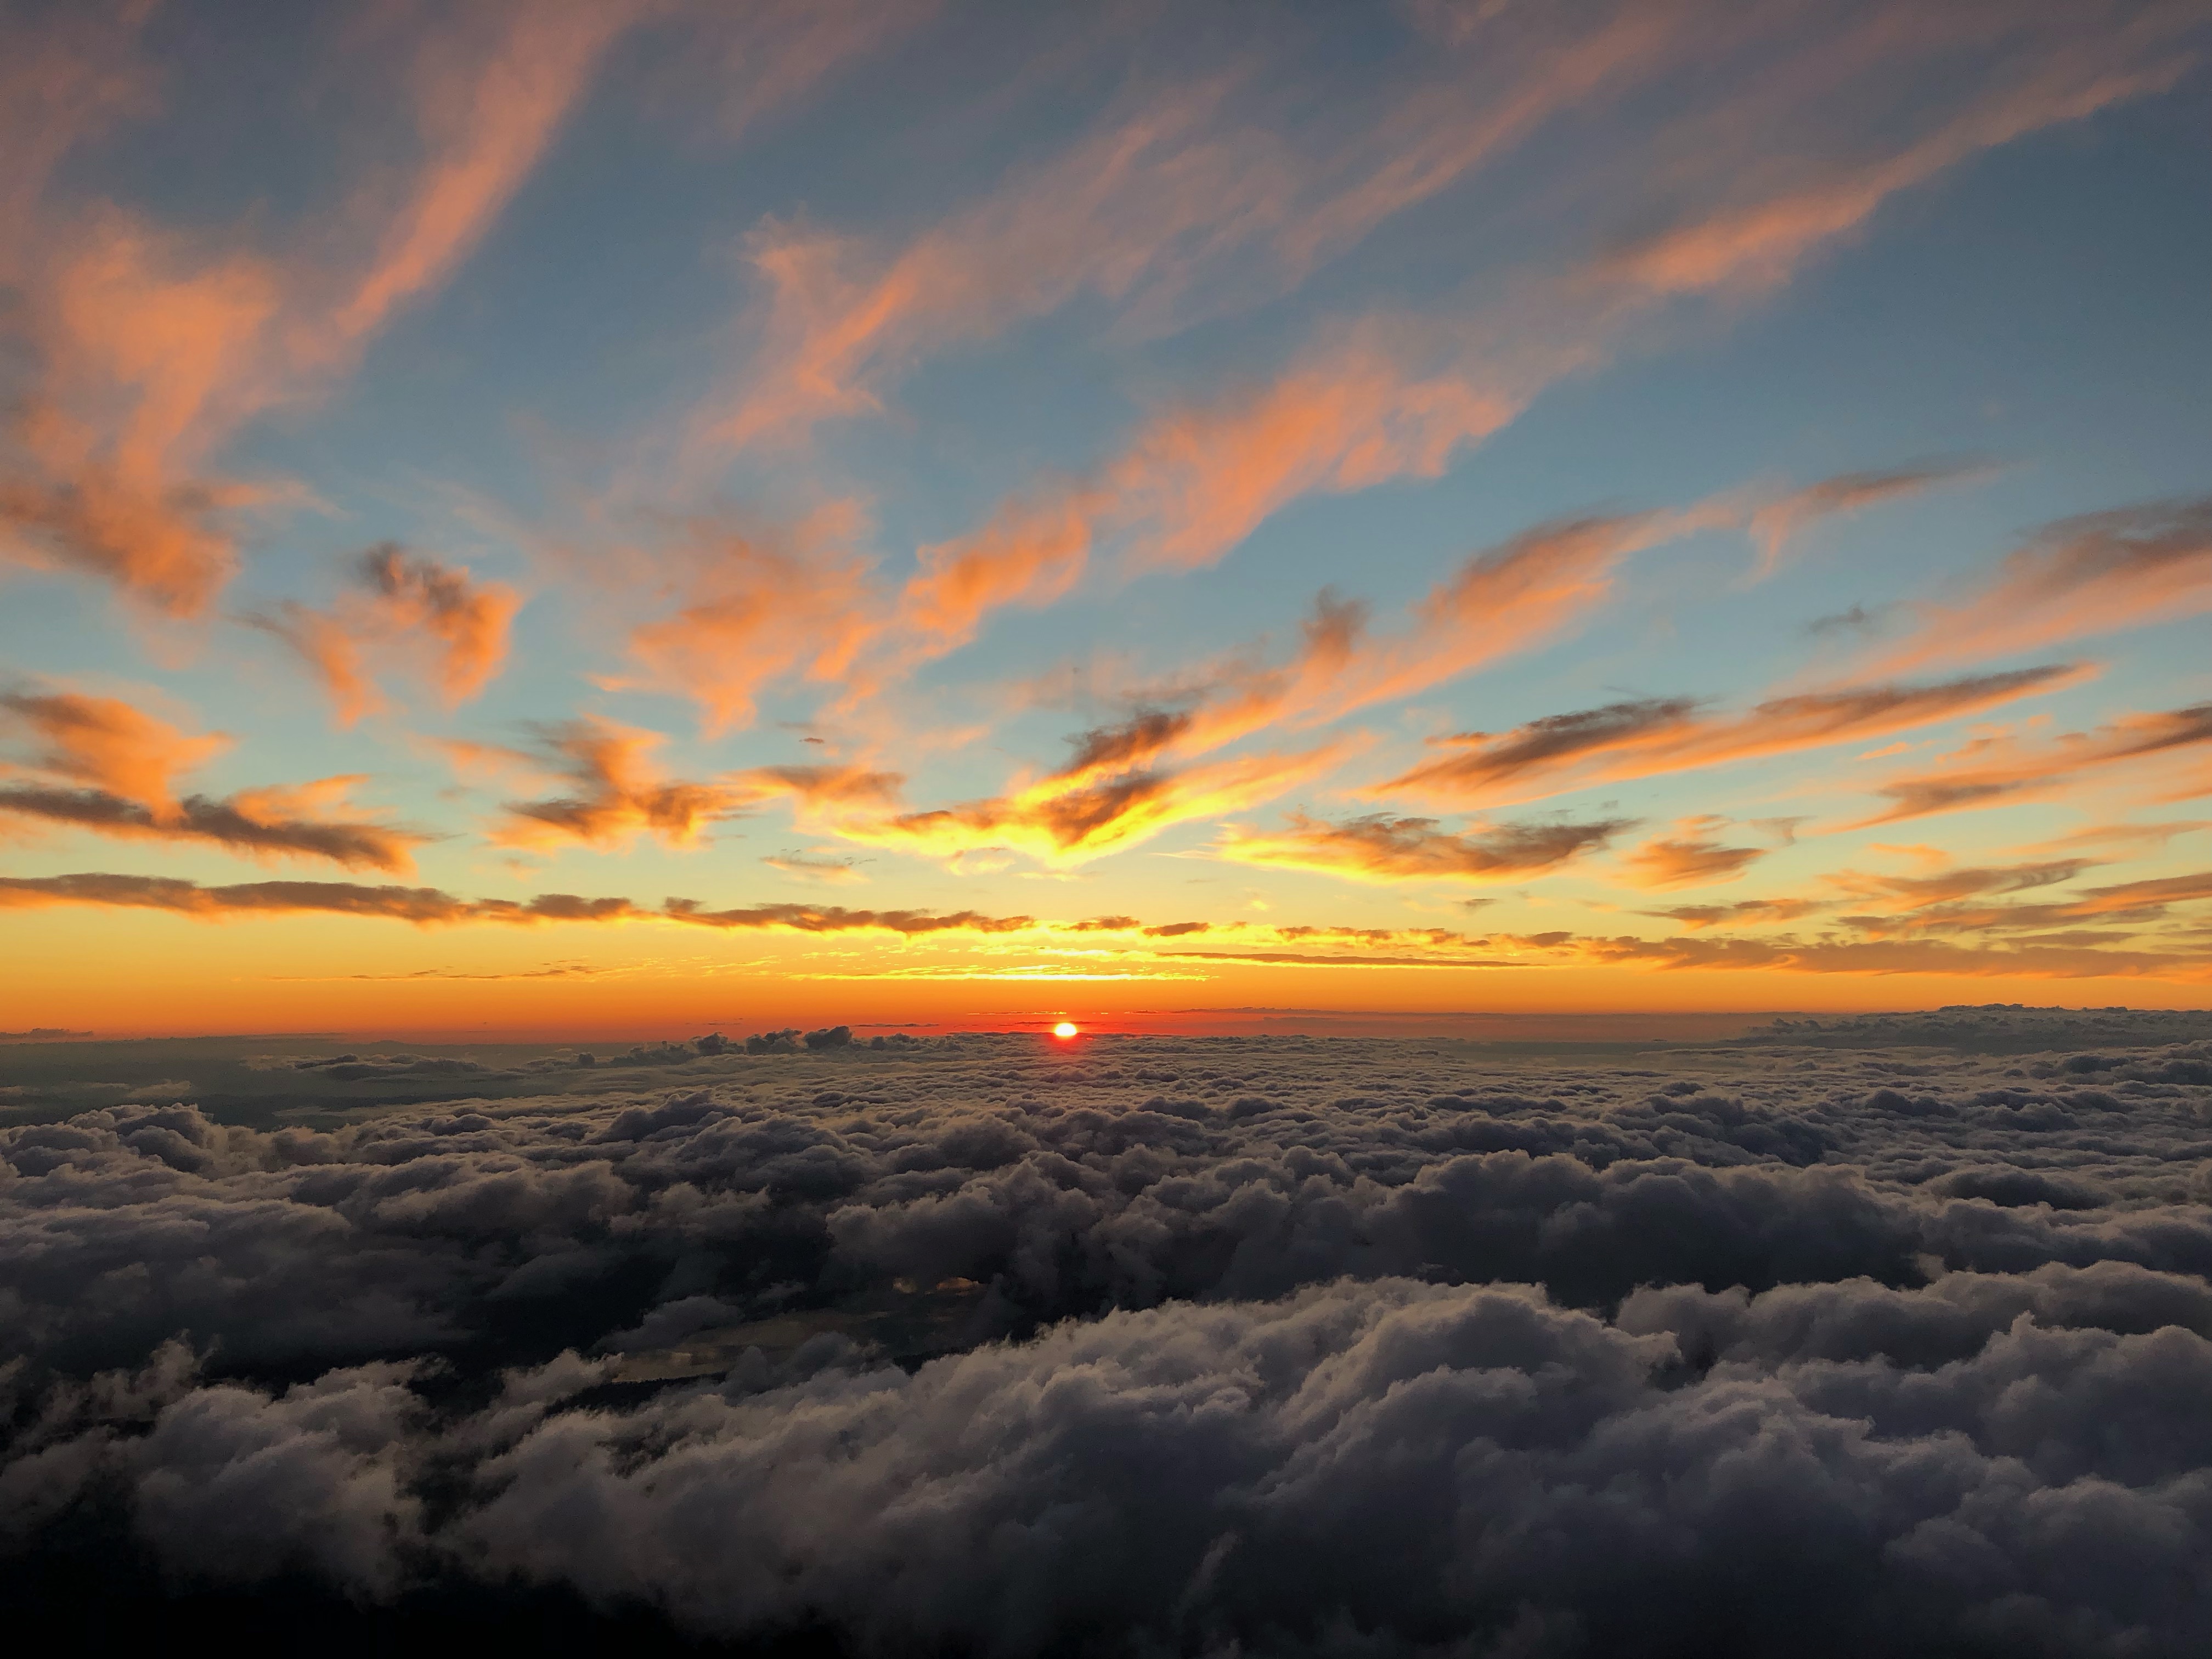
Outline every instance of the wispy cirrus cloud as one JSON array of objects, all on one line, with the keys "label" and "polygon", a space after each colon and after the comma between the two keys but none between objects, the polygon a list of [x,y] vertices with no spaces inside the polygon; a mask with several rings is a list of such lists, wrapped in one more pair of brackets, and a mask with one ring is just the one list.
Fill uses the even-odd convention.
[{"label": "wispy cirrus cloud", "polygon": [[694,519],[650,555],[625,561],[648,569],[677,594],[675,609],[630,629],[627,648],[639,672],[600,678],[611,689],[656,689],[686,696],[699,707],[703,735],[713,737],[752,723],[763,688],[795,675],[826,685],[846,675],[856,653],[880,632],[882,604],[866,563],[848,545],[860,527],[856,510],[842,503],[811,517],[781,539],[751,535],[712,518]]},{"label": "wispy cirrus cloud", "polygon": [[1625,877],[1633,886],[1660,890],[1713,884],[1737,879],[1768,852],[1760,847],[1725,845],[1718,832],[1728,826],[1728,819],[1705,815],[1683,820],[1675,826],[1676,834],[1649,839],[1628,854],[1622,861]]},{"label": "wispy cirrus cloud", "polygon": [[2113,775],[2136,779],[2154,798],[2172,802],[2212,794],[2212,768],[2200,765],[2207,744],[2212,744],[2212,703],[2166,711],[2129,714],[2097,727],[2045,739],[2025,738],[2011,732],[1978,737],[1941,759],[1936,769],[1889,778],[1871,792],[1888,805],[1850,827],[1862,828],[1954,811],[2061,796],[2087,778]]},{"label": "wispy cirrus cloud", "polygon": [[1378,633],[1364,604],[1327,591],[1319,595],[1287,659],[1273,665],[1252,649],[1177,675],[1181,708],[1140,707],[1127,721],[1080,734],[1069,773],[1114,767],[1128,758],[1167,752],[1200,754],[1274,726],[1313,726],[1414,695],[1514,655],[1543,647],[1587,620],[1610,599],[1614,572],[1632,555],[1702,532],[1744,526],[1751,498],[1733,492],[1680,508],[1564,518],[1540,524],[1471,556],[1409,608],[1401,628]]},{"label": "wispy cirrus cloud", "polygon": [[[1077,590],[1102,548],[1111,548],[1120,573],[1198,568],[1218,562],[1292,501],[1440,475],[1461,453],[1504,427],[1545,387],[1607,360],[1630,325],[1684,296],[1747,292],[1774,285],[1836,238],[1852,233],[1887,198],[1984,149],[2168,86],[2186,65],[2180,21],[2165,13],[2124,36],[2090,44],[2063,29],[2008,31],[1993,15],[1978,15],[1918,40],[1889,13],[1867,20],[1858,46],[1869,73],[1887,56],[1948,50],[1966,37],[2014,34],[2019,58],[1964,98],[1967,109],[1921,137],[1881,145],[1753,203],[1677,206],[1675,228],[1646,242],[1449,313],[1374,314],[1325,330],[1276,375],[1224,396],[1166,402],[1146,415],[1117,453],[1077,476],[1045,479],[1009,495],[976,531],[920,549],[917,570],[857,658],[856,696],[969,642],[996,610],[1054,605]],[[1764,535],[1771,540],[1817,513],[1846,511],[1911,487],[1902,476],[1867,475],[1793,502],[1769,501]]]},{"label": "wispy cirrus cloud", "polygon": [[830,884],[848,884],[863,883],[867,878],[854,859],[815,854],[793,852],[763,856],[761,862],[781,873],[800,880]]},{"label": "wispy cirrus cloud", "polygon": [[[1813,251],[1858,231],[1893,196],[1917,187],[1964,161],[2044,129],[2081,120],[2106,108],[2170,88],[2193,64],[2186,38],[2197,21],[2185,5],[2138,7],[2125,21],[2108,18],[2095,33],[2075,35],[2058,15],[2036,21],[2051,27],[2018,29],[2019,15],[1960,9],[1960,35],[1979,34],[1990,45],[2010,34],[2025,47],[2014,56],[1996,58],[1991,85],[1924,132],[1882,153],[1851,162],[1816,161],[1776,188],[1761,189],[1768,170],[1742,168],[1739,199],[1624,248],[1608,260],[1608,275],[1660,295],[1773,289],[1791,276]],[[1865,39],[1893,73],[1912,59],[1911,29],[1899,12],[1869,12]],[[1948,46],[1939,31],[1920,42],[1939,52]]]},{"label": "wispy cirrus cloud", "polygon": [[1985,933],[2033,933],[2047,938],[2086,937],[2083,929],[2115,942],[2134,941],[2145,927],[2165,921],[2177,906],[2193,906],[2212,900],[2212,872],[2201,872],[2106,885],[2051,899],[2024,902],[2001,902],[2006,894],[2063,884],[2069,876],[2045,881],[2029,879],[2014,885],[1994,884],[1981,895],[1907,902],[1899,909],[1887,913],[1842,915],[1840,922],[1871,938],[1886,939]]},{"label": "wispy cirrus cloud", "polygon": [[1917,605],[1918,626],[1873,664],[1871,673],[1908,672],[2042,650],[2060,642],[2178,620],[2212,610],[2212,498],[2144,504],[2065,520],[2045,527],[2003,562],[1994,576],[1954,603]]},{"label": "wispy cirrus cloud", "polygon": [[1217,746],[1274,724],[1312,725],[1413,695],[1518,653],[1540,647],[1585,620],[1610,597],[1612,576],[1623,560],[1650,547],[1735,521],[1734,507],[1714,501],[1677,510],[1564,519],[1540,525],[1469,557],[1410,608],[1405,627],[1386,635],[1370,632],[1365,607],[1325,592],[1303,628],[1298,648],[1281,666],[1255,666],[1234,660],[1200,679],[1205,690],[1174,744],[1192,751]]},{"label": "wispy cirrus cloud", "polygon": [[283,856],[321,859],[343,866],[404,872],[412,868],[412,849],[432,838],[421,832],[357,816],[346,795],[363,777],[338,775],[298,786],[240,790],[222,799],[176,793],[176,779],[230,746],[220,734],[193,736],[118,699],[58,692],[0,694],[0,730],[10,725],[34,737],[27,761],[17,766],[0,765],[0,816],[119,838],[208,843],[253,857]]},{"label": "wispy cirrus cloud", "polygon": [[1759,555],[1752,580],[1763,580],[1778,569],[1788,544],[1814,524],[1827,519],[1849,516],[1874,507],[1917,495],[1932,488],[1969,482],[1990,476],[1996,469],[1983,461],[1928,462],[1908,467],[1843,474],[1775,495],[1753,509],[1747,526]]},{"label": "wispy cirrus cloud", "polygon": [[2098,863],[2082,857],[2003,866],[1965,867],[1926,876],[1902,876],[1846,870],[1826,878],[1830,885],[1858,898],[1878,898],[1911,909],[1954,902],[1965,898],[2006,895],[2069,883]]},{"label": "wispy cirrus cloud", "polygon": [[[645,10],[642,4],[558,3],[509,9],[457,9],[422,39],[401,82],[418,149],[412,166],[369,177],[283,252],[222,242],[163,226],[112,201],[78,206],[34,198],[24,206],[30,231],[0,248],[21,301],[14,317],[24,366],[0,484],[0,556],[97,575],[161,615],[197,617],[236,570],[240,513],[286,498],[286,486],[222,476],[212,469],[223,446],[254,416],[312,394],[353,364],[362,343],[399,308],[447,277],[535,165],[610,41]],[[43,26],[9,26],[11,46],[27,33],[41,60],[64,50]]]},{"label": "wispy cirrus cloud", "polygon": [[1558,118],[1662,73],[1700,33],[1692,7],[1613,5],[1573,22],[1533,16],[1486,32],[1481,52],[1317,121],[1302,106],[1293,118],[1253,93],[1280,81],[1250,62],[1147,90],[1121,103],[1058,155],[1014,168],[985,194],[896,246],[799,224],[765,222],[750,238],[750,257],[767,290],[750,331],[757,344],[729,391],[695,415],[692,447],[725,450],[801,437],[823,420],[883,411],[888,388],[926,356],[982,340],[1086,298],[1107,303],[1150,331],[1167,327],[1185,306],[1205,311],[1281,292],[1390,218],[1452,186]]},{"label": "wispy cirrus cloud", "polygon": [[764,766],[726,775],[747,802],[787,797],[809,812],[832,812],[842,809],[881,807],[896,803],[905,781],[903,775],[857,763]]},{"label": "wispy cirrus cloud", "polygon": [[331,610],[319,611],[290,601],[246,619],[287,642],[308,665],[332,698],[339,724],[348,726],[385,703],[367,659],[387,657],[417,665],[438,698],[449,708],[475,698],[500,672],[507,656],[510,625],[522,599],[502,582],[477,581],[466,566],[448,567],[386,543],[368,550],[356,562],[356,574],[364,592],[347,595]]},{"label": "wispy cirrus cloud", "polygon": [[1644,698],[1537,720],[1504,734],[1470,732],[1436,740],[1454,753],[1417,767],[1376,787],[1376,794],[1403,793],[1480,805],[1504,805],[1597,785],[1862,741],[1975,713],[2079,683],[2090,672],[2078,665],[2057,665],[1923,684],[1863,685],[1770,699],[1740,714],[1706,714],[1694,698]]}]

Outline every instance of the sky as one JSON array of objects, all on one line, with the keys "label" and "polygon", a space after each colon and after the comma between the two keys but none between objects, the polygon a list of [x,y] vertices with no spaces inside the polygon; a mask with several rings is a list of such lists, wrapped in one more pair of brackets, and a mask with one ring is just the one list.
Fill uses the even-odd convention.
[{"label": "sky", "polygon": [[438,4],[9,6],[0,28],[0,1022],[12,1030],[459,1032],[1167,1022],[1199,1009],[1410,1013],[1912,1008],[1960,1002],[2201,1007],[2212,1001],[2212,339],[2205,5],[1410,2],[1369,8],[646,0]]}]

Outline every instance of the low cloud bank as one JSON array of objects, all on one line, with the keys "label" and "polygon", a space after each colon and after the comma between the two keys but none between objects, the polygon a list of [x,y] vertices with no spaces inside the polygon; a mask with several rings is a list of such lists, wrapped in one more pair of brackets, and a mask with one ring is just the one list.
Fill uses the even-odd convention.
[{"label": "low cloud bank", "polygon": [[2212,1440],[2201,1407],[2212,1384],[2212,1044],[2011,1055],[1795,1045],[1753,1047],[1602,1063],[1467,1061],[1404,1042],[1146,1039],[1055,1052],[1011,1038],[757,1056],[711,1085],[383,1110],[335,1130],[222,1125],[190,1105],[113,1105],[0,1134],[0,1279],[14,1426],[0,1485],[12,1573],[77,1548],[143,1562],[172,1590],[304,1583],[376,1607],[473,1584],[483,1595],[572,1595],[606,1613],[645,1608],[692,1635],[751,1643],[804,1634],[838,1650],[1310,1653],[2200,1652],[2211,1627]]}]

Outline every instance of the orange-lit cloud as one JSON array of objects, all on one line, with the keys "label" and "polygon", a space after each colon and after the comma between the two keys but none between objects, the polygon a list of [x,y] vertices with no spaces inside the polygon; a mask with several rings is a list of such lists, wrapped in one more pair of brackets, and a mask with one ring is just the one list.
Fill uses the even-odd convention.
[{"label": "orange-lit cloud", "polygon": [[1241,862],[1305,870],[1384,883],[1429,879],[1489,882],[1515,881],[1558,869],[1587,853],[1601,848],[1630,824],[1628,820],[1611,819],[1583,823],[1535,822],[1484,828],[1458,835],[1439,830],[1433,819],[1372,815],[1339,823],[1293,814],[1289,829],[1272,833],[1232,828],[1217,845],[1220,856]]},{"label": "orange-lit cloud", "polygon": [[1139,328],[1167,327],[1177,309],[1230,304],[1202,290],[1226,283],[1244,302],[1294,284],[1315,264],[1353,245],[1386,219],[1431,198],[1509,149],[1564,110],[1587,110],[1597,96],[1658,73],[1695,33],[1683,9],[1638,5],[1566,27],[1540,19],[1492,34],[1486,52],[1373,109],[1340,112],[1324,143],[1305,138],[1310,120],[1269,126],[1243,115],[1239,97],[1255,77],[1232,74],[1173,86],[1115,112],[1055,156],[1012,171],[985,196],[894,248],[872,247],[862,238],[769,221],[755,232],[750,254],[769,291],[752,330],[759,343],[734,392],[700,412],[692,443],[724,449],[799,436],[823,420],[881,411],[887,386],[927,355],[987,337],[1089,296],[1135,315]]},{"label": "orange-lit cloud", "polygon": [[1628,854],[1623,860],[1625,877],[1634,886],[1657,890],[1714,884],[1738,878],[1767,853],[1764,848],[1724,845],[1717,833],[1729,821],[1707,816],[1682,820],[1674,836],[1651,838]]},{"label": "orange-lit cloud", "polygon": [[[1543,523],[1473,556],[1409,609],[1407,625],[1389,634],[1373,632],[1366,606],[1324,591],[1302,627],[1298,647],[1281,665],[1260,664],[1250,652],[1186,676],[1185,709],[1141,708],[1127,722],[1081,734],[1068,774],[1112,769],[1131,759],[1170,750],[1199,754],[1273,725],[1311,725],[1341,718],[1361,708],[1414,695],[1515,653],[1546,645],[1589,616],[1610,597],[1613,570],[1632,554],[1699,532],[1755,525],[1759,511],[1733,494],[1672,510],[1563,519]],[[1869,491],[1848,479],[1826,481],[1784,499],[1817,498],[1828,504],[1797,506],[1801,521],[1856,503]]]},{"label": "orange-lit cloud", "polygon": [[738,811],[747,796],[727,785],[668,780],[652,764],[650,752],[665,740],[659,735],[588,715],[545,729],[537,755],[516,754],[518,762],[540,763],[571,781],[574,793],[542,799],[509,801],[491,837],[496,844],[529,848],[573,842],[601,848],[623,847],[647,833],[677,848],[695,846],[708,826]]},{"label": "orange-lit cloud", "polygon": [[[2168,85],[2183,68],[2169,21],[2107,51],[2086,52],[2078,40],[2046,40],[2027,53],[2029,66],[1930,137],[1844,166],[1832,176],[1756,206],[1695,215],[1652,243],[1444,315],[1374,315],[1325,332],[1273,379],[1226,394],[1158,406],[1115,455],[1076,477],[1049,479],[1011,494],[976,532],[921,550],[919,569],[886,617],[864,629],[848,697],[859,699],[915,665],[965,645],[996,609],[1052,605],[1077,590],[1102,546],[1114,548],[1121,573],[1199,568],[1219,561],[1279,509],[1308,495],[1356,492],[1395,480],[1438,477],[1461,452],[1504,427],[1546,386],[1607,360],[1626,326],[1673,296],[1771,285],[1820,246],[1854,229],[1890,196],[1991,146]],[[1907,487],[1872,476],[1767,507],[1769,539],[1821,511],[1846,511]],[[1868,23],[1863,47],[1878,58],[1908,39],[1887,16]],[[814,402],[866,406],[825,371]],[[835,337],[854,318],[873,315],[865,303],[806,339]],[[1987,21],[1961,23],[1964,36],[1986,34]]]},{"label": "orange-lit cloud", "polygon": [[[422,40],[409,86],[421,157],[412,170],[379,175],[288,252],[215,246],[106,203],[76,212],[27,203],[27,232],[7,240],[0,276],[19,291],[25,379],[0,468],[0,557],[98,575],[161,614],[198,616],[236,570],[240,513],[286,497],[283,488],[214,475],[216,452],[253,416],[311,394],[354,362],[362,342],[400,306],[447,276],[535,163],[604,47],[640,8],[565,1],[451,17]],[[359,249],[350,270],[331,249]]]},{"label": "orange-lit cloud", "polygon": [[856,931],[885,931],[912,938],[946,933],[1004,933],[1027,931],[1038,924],[1028,915],[992,916],[971,910],[945,914],[911,910],[877,910],[782,903],[715,910],[686,899],[670,899],[661,913],[667,920],[726,930],[775,928],[808,933],[830,933]]},{"label": "orange-lit cloud", "polygon": [[0,268],[17,269],[26,254],[20,244],[35,237],[34,210],[54,169],[75,146],[155,106],[157,76],[140,39],[149,14],[143,6],[88,3],[46,9],[35,20],[20,12],[7,18],[0,57],[0,151],[9,163],[0,180]]},{"label": "orange-lit cloud", "polygon": [[[2084,927],[2109,930],[2094,934],[2096,939],[2127,942],[2142,927],[2164,920],[2174,906],[2212,901],[2212,872],[2106,885],[2052,901],[2025,903],[1970,902],[1952,899],[1910,902],[1899,913],[1842,916],[1841,922],[1872,937],[1887,938],[1986,933],[2034,933],[2051,939],[2087,938]],[[2071,878],[2061,875],[2047,882],[2026,880],[2017,886],[1996,886],[1994,896],[2061,883]],[[2033,877],[2033,866],[2022,873]]]},{"label": "orange-lit cloud", "polygon": [[2037,650],[2057,642],[2172,621],[2212,610],[2212,498],[2139,506],[2071,519],[2050,526],[2003,562],[1994,579],[1956,604],[1920,605],[1920,626],[1877,663],[1873,672],[1892,672],[1936,664],[1969,662]]},{"label": "orange-lit cloud", "polygon": [[265,489],[200,472],[218,442],[272,398],[270,337],[285,303],[282,276],[266,259],[247,252],[207,255],[180,235],[149,226],[111,206],[53,229],[35,270],[23,274],[23,328],[36,355],[35,377],[19,399],[0,489],[0,552],[39,567],[73,568],[104,578],[162,613],[196,616],[235,570],[237,513],[266,498]]},{"label": "orange-lit cloud", "polygon": [[861,766],[823,764],[759,767],[727,776],[747,801],[786,796],[810,811],[820,811],[888,805],[896,801],[904,781],[903,775]]},{"label": "orange-lit cloud", "polygon": [[1376,793],[1405,793],[1471,804],[1497,805],[1535,799],[1590,786],[1864,740],[1973,713],[2080,682],[2087,672],[2075,665],[2051,665],[1921,685],[1868,685],[1771,699],[1740,715],[1702,715],[1691,698],[1642,699],[1536,720],[1501,736],[1474,732],[1437,740],[1459,752],[1419,766],[1379,787]]},{"label": "orange-lit cloud", "polygon": [[2060,38],[2030,64],[2014,85],[1999,88],[1917,141],[1869,161],[1802,179],[1779,191],[1727,207],[1656,235],[1613,257],[1607,273],[1616,280],[1664,295],[1723,289],[1767,289],[1784,283],[1815,249],[1857,231],[1887,200],[1972,157],[2047,127],[2079,121],[2105,108],[2171,87],[2192,61],[2181,43],[2189,26],[2184,7],[2145,16],[2134,31],[2114,30],[2092,51],[2082,40]]},{"label": "orange-lit cloud", "polygon": [[1470,557],[1411,608],[1407,627],[1388,635],[1370,634],[1365,608],[1324,592],[1303,629],[1299,648],[1278,668],[1233,663],[1209,678],[1198,705],[1168,741],[1192,752],[1214,747],[1275,723],[1311,725],[1419,692],[1515,653],[1546,644],[1589,616],[1610,596],[1612,573],[1627,556],[1680,536],[1735,521],[1735,508],[1714,502],[1680,511],[1563,520],[1542,524]]},{"label": "orange-lit cloud", "polygon": [[348,725],[382,705],[382,696],[364,661],[368,653],[390,654],[422,663],[436,696],[449,708],[477,696],[505,664],[511,620],[521,602],[519,594],[503,583],[475,581],[468,567],[447,567],[385,543],[362,555],[357,568],[367,592],[346,597],[332,611],[320,611],[293,602],[248,619],[290,644],[320,679],[331,697],[341,725]]},{"label": "orange-lit cloud", "polygon": [[[319,858],[345,866],[403,872],[411,868],[411,849],[429,837],[388,824],[342,815],[354,811],[344,797],[361,777],[331,777],[301,786],[243,790],[219,801],[198,793],[177,798],[174,780],[229,746],[221,735],[191,736],[121,700],[60,692],[0,694],[0,721],[23,728],[39,739],[23,768],[40,779],[27,783],[0,782],[0,814],[118,837],[208,842],[250,855]],[[56,787],[54,781],[90,787]]]},{"label": "orange-lit cloud", "polygon": [[1992,469],[1983,464],[1951,462],[1840,475],[1767,500],[1752,511],[1747,528],[1759,555],[1753,579],[1763,579],[1776,569],[1789,543],[1813,524],[1916,495],[1933,487],[1987,477]]},{"label": "orange-lit cloud", "polygon": [[35,770],[85,785],[143,806],[155,822],[174,817],[178,811],[172,783],[179,774],[191,770],[228,747],[231,740],[219,733],[193,737],[121,700],[62,692],[0,694],[0,707],[15,725],[35,734],[40,744],[27,763]]},{"label": "orange-lit cloud", "polygon": [[396,196],[375,184],[361,190],[346,210],[356,223],[373,226],[374,252],[343,300],[320,323],[327,334],[306,349],[327,353],[350,346],[379,327],[397,307],[437,285],[471,249],[537,163],[614,39],[653,9],[647,0],[546,0],[545,3],[494,9],[478,19],[458,12],[422,41],[408,77],[422,161]]},{"label": "orange-lit cloud", "polygon": [[878,625],[866,567],[840,544],[853,529],[848,514],[835,514],[803,529],[795,546],[775,547],[703,520],[687,526],[678,544],[664,550],[658,562],[672,573],[682,596],[674,612],[632,630],[628,648],[643,672],[602,681],[612,689],[649,687],[684,696],[700,706],[703,734],[712,737],[751,723],[762,688],[797,672],[822,683],[837,679]]},{"label": "orange-lit cloud", "polygon": [[1358,490],[1397,477],[1437,477],[1458,448],[1502,427],[1519,408],[1518,397],[1479,386],[1454,374],[1410,374],[1377,349],[1355,342],[1321,356],[1261,389],[1157,413],[1120,455],[1091,477],[1047,486],[1010,498],[977,532],[920,550],[918,568],[876,632],[881,640],[860,684],[865,690],[969,641],[990,613],[1013,605],[1037,608],[1063,599],[1085,574],[1097,542],[1110,535],[1121,544],[1127,569],[1194,569],[1218,561],[1277,509],[1304,494]]},{"label": "orange-lit cloud", "polygon": [[2122,769],[2147,773],[2147,786],[2162,799],[2179,801],[2212,792],[2212,770],[2190,776],[2185,768],[2212,738],[2212,703],[2152,714],[2131,714],[2092,730],[2037,742],[2007,734],[1978,738],[1942,758],[1937,770],[1890,779],[1872,792],[1891,805],[1853,828],[2063,794],[2083,776]]},{"label": "orange-lit cloud", "polygon": [[1178,823],[1246,810],[1318,775],[1344,757],[1347,746],[1337,744],[1292,753],[1266,753],[1195,766],[1181,771],[1133,770],[1107,777],[1049,777],[1004,796],[938,810],[836,818],[835,830],[845,839],[946,859],[994,848],[1012,849],[1053,864],[1075,862],[1133,846]]}]

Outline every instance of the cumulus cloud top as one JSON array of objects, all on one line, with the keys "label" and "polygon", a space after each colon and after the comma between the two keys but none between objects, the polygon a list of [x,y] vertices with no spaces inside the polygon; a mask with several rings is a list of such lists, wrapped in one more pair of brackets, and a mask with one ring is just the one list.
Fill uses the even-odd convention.
[{"label": "cumulus cloud top", "polygon": [[[2202,1389],[2212,1377],[2212,1216],[2201,1164],[2212,1053],[2197,1042],[1979,1057],[1969,1047],[1884,1049],[1912,1026],[1777,1029],[1737,1049],[1512,1064],[1389,1042],[1127,1040],[1067,1054],[1000,1037],[749,1055],[715,1039],[646,1054],[681,1084],[448,1103],[260,1128],[157,1099],[0,1131],[0,1223],[16,1415],[0,1475],[14,1551],[62,1524],[118,1527],[179,1583],[249,1586],[289,1573],[374,1605],[442,1583],[565,1588],[602,1609],[641,1603],[702,1637],[764,1638],[812,1624],[853,1645],[964,1643],[1032,1653],[1085,1631],[1127,1644],[1314,1651],[1354,1626],[1377,1652],[1510,1636],[1530,1653],[1672,1651],[1724,1609],[1746,1651],[1936,1651],[2033,1633],[2048,1651],[2185,1653],[2212,1624],[2194,1583]],[[1962,1011],[1920,1035],[2142,1033],[2124,1020]],[[456,1395],[434,1381],[455,1365],[485,1380]],[[361,1071],[347,1055],[293,1074]]]}]

